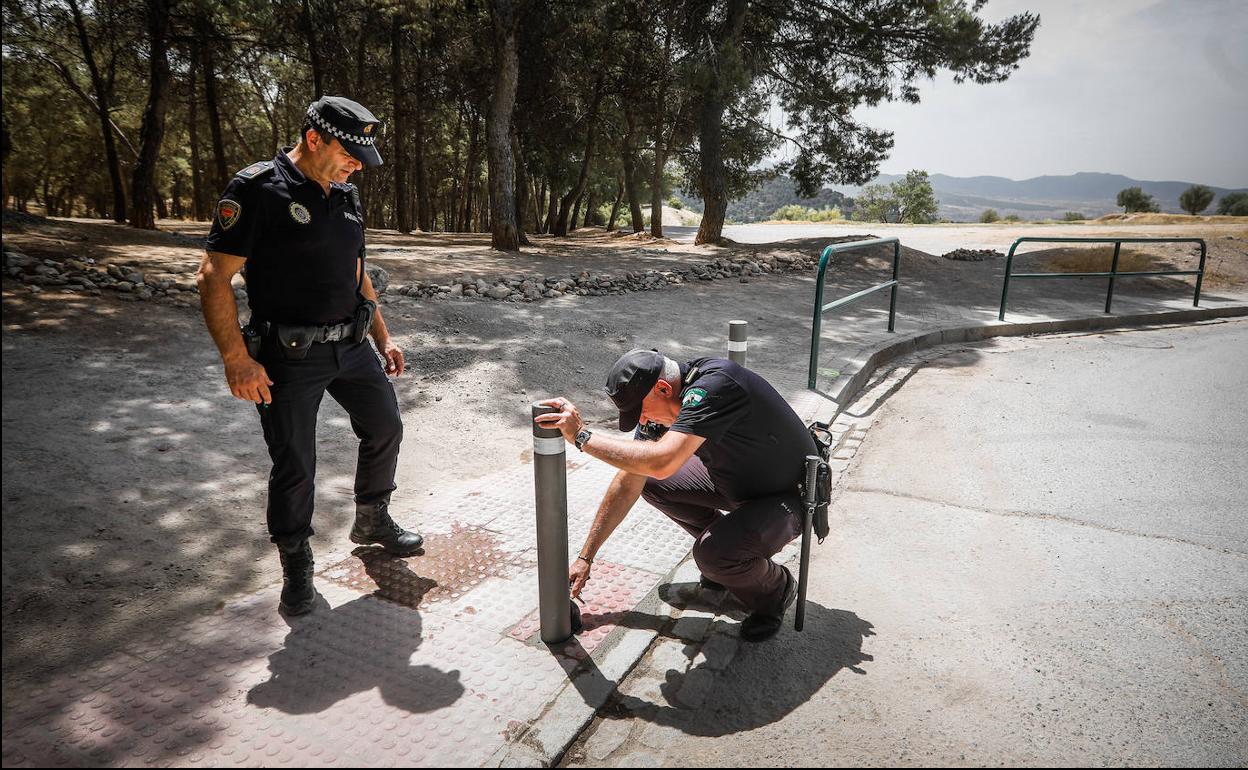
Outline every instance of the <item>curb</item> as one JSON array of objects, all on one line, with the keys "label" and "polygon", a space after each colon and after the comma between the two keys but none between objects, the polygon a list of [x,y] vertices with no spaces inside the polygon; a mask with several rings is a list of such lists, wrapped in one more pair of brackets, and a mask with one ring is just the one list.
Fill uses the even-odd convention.
[{"label": "curb", "polygon": [[898,357],[920,350],[946,344],[977,341],[999,336],[1024,336],[1073,331],[1084,331],[1171,324],[1187,324],[1222,318],[1248,316],[1248,304],[1222,307],[1134,314],[1122,316],[1098,316],[1061,320],[1036,321],[1015,323],[997,322],[972,326],[946,328],[912,334],[877,348],[859,365],[856,373],[839,376],[823,394],[836,404],[833,418],[856,398],[879,367]]}]

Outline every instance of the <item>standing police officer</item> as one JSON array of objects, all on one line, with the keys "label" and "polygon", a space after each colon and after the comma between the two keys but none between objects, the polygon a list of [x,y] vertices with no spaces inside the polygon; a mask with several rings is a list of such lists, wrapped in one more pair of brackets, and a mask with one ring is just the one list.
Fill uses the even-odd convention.
[{"label": "standing police officer", "polygon": [[785,611],[797,595],[797,582],[789,571],[770,558],[800,534],[802,503],[797,488],[804,475],[805,458],[817,452],[811,435],[794,410],[763,377],[727,359],[699,358],[681,364],[652,350],[633,350],[621,357],[609,373],[606,390],[619,411],[619,430],[636,430],[633,442],[586,430],[575,405],[563,397],[544,402],[561,410],[534,418],[545,427],[558,428],[569,443],[621,470],[608,488],[579,556],[568,571],[573,595],[578,596],[589,579],[594,556],[641,496],[696,538],[692,550],[706,588],[728,590],[751,611],[739,630],[742,639],[755,642],[770,638],[780,629]]},{"label": "standing police officer", "polygon": [[[272,462],[267,511],[268,530],[280,554],[284,577],[280,608],[291,616],[314,609],[312,535],[315,465],[315,424],[320,403],[326,391],[346,410],[360,442],[355,484],[356,520],[349,539],[359,544],[379,544],[388,552],[407,555],[420,549],[422,537],[395,524],[388,511],[403,430],[394,388],[385,375],[402,375],[404,356],[390,338],[364,265],[364,225],[358,190],[346,181],[352,172],[383,163],[375,145],[380,122],[362,105],[341,97],[324,97],[310,105],[298,145],[281,151],[271,162],[258,162],[237,173],[218,204],[198,277],[206,324],[222,356],[229,388],[235,397],[256,403]],[[241,270],[245,279],[252,316],[246,328],[239,329],[231,278]],[[370,334],[386,368],[365,340]]]}]

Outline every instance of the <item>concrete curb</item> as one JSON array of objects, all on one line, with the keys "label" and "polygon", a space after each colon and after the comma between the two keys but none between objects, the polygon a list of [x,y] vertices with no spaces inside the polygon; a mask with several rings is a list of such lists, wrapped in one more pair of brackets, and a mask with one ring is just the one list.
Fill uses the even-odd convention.
[{"label": "concrete curb", "polygon": [[[805,420],[818,419],[833,420],[865,390],[876,370],[893,360],[916,351],[944,344],[976,341],[999,336],[1020,336],[1062,332],[1192,323],[1222,318],[1248,316],[1248,304],[1213,308],[1196,308],[1188,310],[1012,323],[998,322],[915,333],[877,347],[864,359],[856,360],[857,372],[836,378],[830,389],[821,393],[830,400],[823,400],[811,411],[809,403],[798,412]],[[495,767],[552,766],[562,759],[618,685],[647,653],[658,634],[653,630],[629,629],[610,648],[599,665],[592,686],[578,688],[574,679],[566,684],[519,740],[499,750],[488,764]],[[661,608],[656,587],[638,607],[638,611],[660,614]],[[691,563],[688,556],[664,580],[668,580]]]},{"label": "concrete curb", "polygon": [[1121,316],[1098,316],[1059,320],[1020,322],[995,322],[979,325],[947,328],[915,333],[876,348],[864,359],[852,362],[858,366],[854,373],[843,375],[834,380],[829,388],[821,392],[837,405],[833,417],[856,398],[879,367],[898,357],[920,350],[946,344],[977,341],[1000,336],[1022,336],[1063,332],[1100,330],[1144,326],[1193,323],[1221,318],[1248,316],[1248,304],[1221,307],[1133,314]]}]

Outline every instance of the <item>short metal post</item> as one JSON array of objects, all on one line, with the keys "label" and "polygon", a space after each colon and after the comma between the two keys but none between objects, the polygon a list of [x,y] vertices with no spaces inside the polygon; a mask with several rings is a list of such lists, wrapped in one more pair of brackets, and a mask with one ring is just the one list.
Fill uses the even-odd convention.
[{"label": "short metal post", "polygon": [[746,365],[748,330],[748,322],[743,320],[732,320],[729,325],[729,333],[728,352],[730,360],[742,366]]},{"label": "short metal post", "polygon": [[[566,443],[557,428],[545,428],[533,421],[534,461],[540,630],[541,640],[547,644],[561,643],[572,637],[568,567],[567,487],[565,452]],[[559,412],[559,408],[533,403],[532,417]]]},{"label": "short metal post", "polygon": [[900,257],[900,244],[897,240],[894,244],[894,255],[892,277],[893,284],[891,290],[888,330],[890,333],[895,332],[895,323],[896,307],[898,288]]},{"label": "short metal post", "polygon": [[1120,253],[1122,242],[1117,240],[1114,245],[1114,251],[1111,265],[1105,310],[1106,315],[1111,313],[1111,308],[1120,257]]},{"label": "short metal post", "polygon": [[1196,278],[1194,302],[1194,306],[1199,306],[1200,297],[1205,269],[1206,259],[1206,242],[1202,239],[1197,239],[1200,246],[1200,256],[1199,271]]}]

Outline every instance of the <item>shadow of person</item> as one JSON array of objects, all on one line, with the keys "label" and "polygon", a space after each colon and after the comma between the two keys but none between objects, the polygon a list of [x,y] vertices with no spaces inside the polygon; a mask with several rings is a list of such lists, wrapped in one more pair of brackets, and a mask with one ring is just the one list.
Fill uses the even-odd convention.
[{"label": "shadow of person", "polygon": [[[793,610],[786,615],[786,623],[775,637],[760,643],[719,644],[689,643],[683,649],[688,662],[682,669],[669,669],[660,688],[665,703],[658,703],[616,692],[600,711],[603,717],[639,719],[674,728],[690,735],[716,737],[755,729],[781,719],[809,700],[844,669],[863,676],[867,672],[860,665],[874,659],[861,648],[866,637],[875,636],[872,624],[850,611],[830,609],[807,600],[805,631],[798,633],[792,628]],[[574,686],[591,706],[601,702],[603,692],[615,689],[588,655],[570,675]],[[655,630],[661,635],[676,639],[670,619],[632,611],[617,621],[622,626]],[[710,610],[725,595],[668,588],[671,596],[686,595],[685,607]],[[719,634],[737,637],[737,621],[745,616],[738,606],[728,606],[732,619],[717,616],[704,638]],[[586,627],[596,620],[587,616]]]},{"label": "shadow of person", "polygon": [[[371,552],[359,555],[378,588],[372,595],[360,597],[333,608],[320,596],[315,612],[286,620],[292,627],[281,648],[269,656],[270,678],[249,690],[247,703],[293,714],[318,713],[354,694],[377,688],[385,703],[412,713],[430,712],[454,704],[464,693],[459,670],[443,671],[428,665],[411,663],[411,658],[421,641],[422,619],[417,609],[420,597],[437,583],[413,573],[402,559]],[[403,606],[383,597],[402,595],[412,606]]]}]

